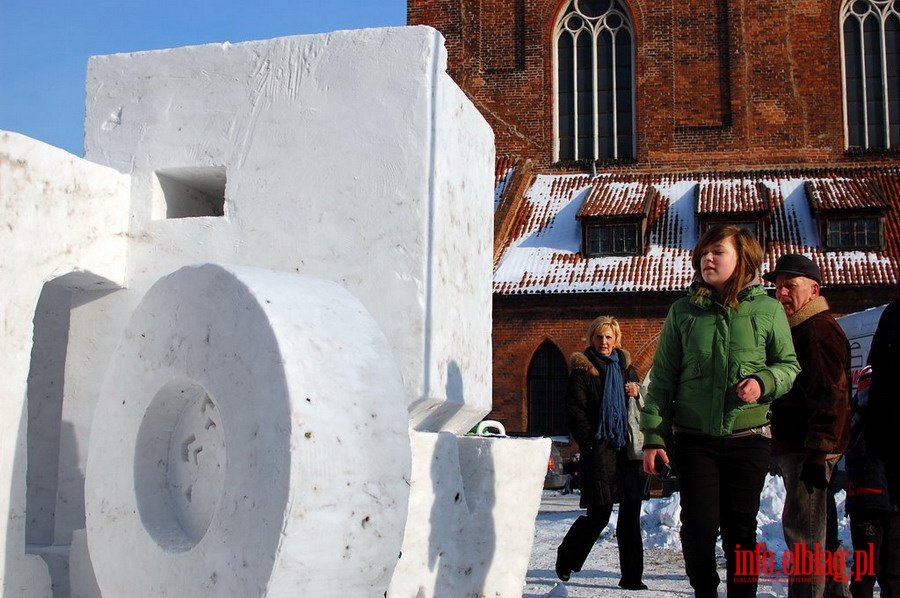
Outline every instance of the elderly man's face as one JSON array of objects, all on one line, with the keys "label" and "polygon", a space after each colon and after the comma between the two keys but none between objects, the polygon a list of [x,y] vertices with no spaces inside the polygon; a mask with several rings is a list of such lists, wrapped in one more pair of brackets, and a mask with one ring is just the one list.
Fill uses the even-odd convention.
[{"label": "elderly man's face", "polygon": [[819,285],[813,280],[804,276],[791,275],[785,274],[779,274],[776,279],[776,285],[775,296],[781,303],[787,316],[791,316],[819,295]]}]

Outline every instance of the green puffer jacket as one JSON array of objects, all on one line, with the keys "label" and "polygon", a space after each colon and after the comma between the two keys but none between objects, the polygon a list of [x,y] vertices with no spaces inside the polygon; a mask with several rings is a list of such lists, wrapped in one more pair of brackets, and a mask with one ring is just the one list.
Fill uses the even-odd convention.
[{"label": "green puffer jacket", "polygon": [[[723,436],[765,425],[769,418],[769,403],[789,391],[800,369],[786,316],[780,303],[767,295],[762,285],[747,286],[738,296],[739,309],[727,308],[713,300],[708,289],[695,282],[686,296],[672,304],[663,327],[650,374],[650,383],[641,418],[641,427],[645,435],[644,448],[663,447],[673,426],[714,436]],[[745,377],[755,377],[760,383],[762,394],[757,404],[746,404],[736,394],[736,385]]]}]

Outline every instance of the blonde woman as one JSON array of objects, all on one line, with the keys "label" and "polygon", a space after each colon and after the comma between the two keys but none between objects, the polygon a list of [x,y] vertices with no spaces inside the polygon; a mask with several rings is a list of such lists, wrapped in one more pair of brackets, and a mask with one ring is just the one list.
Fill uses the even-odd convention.
[{"label": "blonde woman", "polygon": [[629,590],[648,589],[642,580],[643,568],[643,550],[640,526],[641,496],[641,463],[629,455],[628,445],[631,434],[627,414],[629,401],[635,401],[639,394],[638,378],[627,353],[621,347],[621,331],[618,322],[610,316],[601,316],[593,321],[588,330],[589,346],[582,352],[573,353],[569,361],[570,372],[566,397],[569,429],[580,450],[580,481],[581,487],[580,506],[588,511],[574,522],[558,549],[556,572],[561,580],[568,581],[573,571],[580,571],[592,547],[609,521],[614,504],[619,503],[618,521],[616,530],[621,572],[620,587]]}]

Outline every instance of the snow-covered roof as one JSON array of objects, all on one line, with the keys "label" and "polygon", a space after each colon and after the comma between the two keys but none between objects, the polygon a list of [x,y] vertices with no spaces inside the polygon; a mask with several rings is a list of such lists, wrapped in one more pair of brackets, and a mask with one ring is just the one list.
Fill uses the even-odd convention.
[{"label": "snow-covered roof", "polygon": [[736,212],[755,213],[763,213],[769,210],[769,195],[767,187],[756,180],[742,178],[732,179],[704,180],[697,185],[697,214],[732,213]]},{"label": "snow-covered roof", "polygon": [[879,209],[890,208],[890,203],[875,183],[868,179],[842,178],[828,180],[814,179],[808,181],[806,190],[814,210],[839,210],[875,208]]},{"label": "snow-covered roof", "polygon": [[[820,265],[824,285],[885,285],[897,283],[895,266],[900,258],[900,167],[770,172],[708,173],[632,173],[536,175],[522,200],[506,238],[497,240],[504,249],[494,271],[494,293],[504,295],[555,293],[670,291],[685,289],[693,278],[690,253],[699,236],[699,216],[734,214],[735,220],[746,221],[768,212],[764,232],[766,255],[762,271],[771,270],[777,257],[785,253],[805,253]],[[818,212],[874,210],[885,214],[885,249],[880,251],[824,251],[815,216]],[[646,218],[643,253],[632,256],[583,257],[581,253],[581,218],[613,218],[617,217]],[[498,165],[497,202],[516,165],[508,161]]]}]

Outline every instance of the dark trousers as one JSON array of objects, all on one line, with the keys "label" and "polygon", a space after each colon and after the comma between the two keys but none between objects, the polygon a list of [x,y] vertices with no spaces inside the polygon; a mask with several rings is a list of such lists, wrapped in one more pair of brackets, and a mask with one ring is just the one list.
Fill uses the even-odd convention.
[{"label": "dark trousers", "polygon": [[850,516],[851,537],[855,553],[861,551],[873,556],[873,563],[866,562],[860,557],[854,565],[851,574],[850,591],[853,598],[872,598],[876,578],[880,587],[882,598],[900,597],[900,514],[854,514]]},{"label": "dark trousers", "polygon": [[[558,562],[565,568],[580,572],[589,553],[609,521],[613,504],[596,507],[587,508],[586,515],[578,517],[565,536],[558,550]],[[617,545],[619,554],[622,583],[631,584],[641,582],[643,573],[643,549],[640,525],[641,500],[628,500],[620,503],[616,528]]]},{"label": "dark trousers", "polygon": [[755,576],[743,576],[735,581],[736,557],[735,549],[754,550],[756,546],[757,516],[760,504],[760,495],[768,470],[770,454],[770,440],[764,436],[756,435],[728,438],[718,438],[689,434],[676,434],[675,451],[681,498],[681,537],[686,573],[697,597],[715,597],[720,580],[717,571],[715,547],[720,530],[726,561],[726,585],[729,598],[737,596],[755,597],[758,583]]}]

